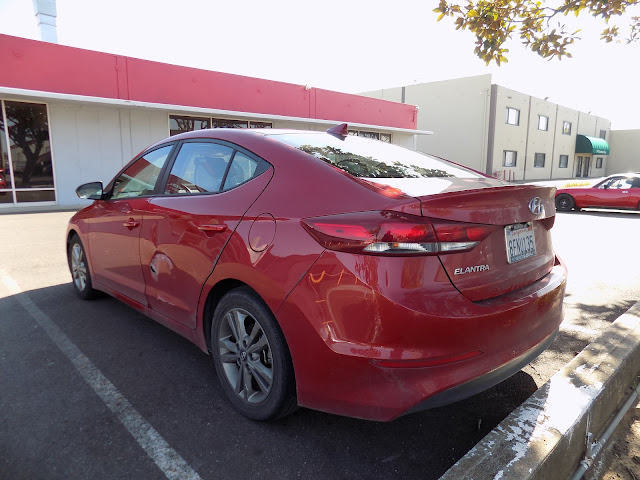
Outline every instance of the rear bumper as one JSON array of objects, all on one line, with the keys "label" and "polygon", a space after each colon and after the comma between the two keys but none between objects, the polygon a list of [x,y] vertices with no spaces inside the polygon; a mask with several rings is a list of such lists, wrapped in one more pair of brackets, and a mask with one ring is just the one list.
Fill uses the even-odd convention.
[{"label": "rear bumper", "polygon": [[302,406],[338,414],[386,422],[404,414],[453,402],[484,390],[512,375],[547,348],[562,320],[562,304],[566,282],[566,270],[561,261],[542,279],[509,294],[480,302],[470,302],[453,287],[435,257],[424,257],[419,266],[402,258],[370,257],[325,252],[289,296],[277,315],[289,344],[295,368],[299,402]]},{"label": "rear bumper", "polygon": [[536,358],[549,347],[557,335],[559,330],[556,330],[539,344],[510,361],[494,370],[474,379],[441,392],[428,398],[411,408],[407,413],[412,413],[445,405],[465,399],[490,388],[496,385],[510,377],[519,371]]}]

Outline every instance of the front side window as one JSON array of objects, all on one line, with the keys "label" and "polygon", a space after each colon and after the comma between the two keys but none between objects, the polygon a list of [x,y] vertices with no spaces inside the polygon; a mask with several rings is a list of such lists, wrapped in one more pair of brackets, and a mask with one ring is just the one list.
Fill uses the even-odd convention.
[{"label": "front side window", "polygon": [[600,138],[602,139],[606,139],[606,130],[600,130]]},{"label": "front side window", "polygon": [[504,153],[503,162],[503,166],[506,167],[514,167],[516,166],[517,158],[517,153],[518,152],[514,151],[505,150]]},{"label": "front side window", "polygon": [[518,126],[519,124],[520,111],[516,109],[507,106],[506,111],[506,124]]},{"label": "front side window", "polygon": [[559,162],[559,168],[568,168],[568,155],[560,155]]},{"label": "front side window", "polygon": [[538,130],[548,131],[548,123],[549,117],[543,115],[539,115],[538,128]]},{"label": "front side window", "polygon": [[379,141],[375,142],[361,137],[361,131],[359,136],[348,135],[342,139],[328,134],[298,133],[270,135],[274,140],[283,142],[336,167],[356,177],[369,178],[416,178],[439,177],[478,178],[482,176],[470,170],[436,158],[387,143]]},{"label": "front side window", "polygon": [[545,166],[545,162],[546,154],[544,153],[535,153],[534,162],[534,168],[542,168]]},{"label": "front side window", "polygon": [[224,145],[206,142],[190,142],[183,144],[172,167],[165,190],[165,194],[186,194],[215,192],[219,191],[234,150]]},{"label": "front side window", "polygon": [[152,194],[161,171],[174,145],[167,145],[147,153],[132,164],[115,180],[112,192],[111,199],[119,199],[143,196]]},{"label": "front side window", "polygon": [[628,189],[633,187],[634,185],[634,179],[630,178],[618,178],[610,184],[607,188],[612,189]]},{"label": "front side window", "polygon": [[570,135],[571,133],[572,126],[571,122],[563,121],[563,129],[562,133],[566,135]]},{"label": "front side window", "polygon": [[601,169],[603,165],[603,157],[597,157],[596,162],[596,168]]}]

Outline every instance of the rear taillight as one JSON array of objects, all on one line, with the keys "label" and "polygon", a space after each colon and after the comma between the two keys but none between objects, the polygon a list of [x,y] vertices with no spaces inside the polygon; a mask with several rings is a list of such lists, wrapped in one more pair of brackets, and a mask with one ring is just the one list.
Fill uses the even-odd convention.
[{"label": "rear taillight", "polygon": [[391,255],[433,255],[460,252],[471,250],[498,227],[458,222],[451,222],[414,216],[388,211],[378,211],[376,212],[361,212],[303,219],[301,222],[303,226],[321,245],[328,249],[353,253]]}]

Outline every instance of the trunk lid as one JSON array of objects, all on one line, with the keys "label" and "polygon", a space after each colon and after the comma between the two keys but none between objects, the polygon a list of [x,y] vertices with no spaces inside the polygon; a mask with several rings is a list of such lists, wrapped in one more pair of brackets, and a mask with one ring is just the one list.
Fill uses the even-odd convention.
[{"label": "trunk lid", "polygon": [[[471,251],[438,255],[440,260],[452,283],[470,301],[479,301],[505,294],[525,286],[541,278],[551,270],[555,262],[550,230],[555,219],[554,188],[534,185],[511,185],[489,178],[471,179],[445,178],[426,179],[385,179],[384,183],[399,189],[420,201],[422,215],[431,219],[495,226],[495,230]],[[536,204],[542,206],[540,213],[534,213]],[[379,184],[382,179],[375,179]],[[531,248],[535,244],[535,251]]]},{"label": "trunk lid", "polygon": [[[434,218],[496,226],[496,230],[471,251],[440,256],[441,263],[455,287],[471,301],[479,301],[498,296],[523,287],[541,278],[551,270],[555,262],[550,230],[555,219],[554,188],[528,185],[515,185],[459,191],[419,197],[423,216]],[[541,213],[536,214],[531,211],[530,205],[538,197],[543,208]],[[530,247],[531,240],[535,245],[535,255]]]}]

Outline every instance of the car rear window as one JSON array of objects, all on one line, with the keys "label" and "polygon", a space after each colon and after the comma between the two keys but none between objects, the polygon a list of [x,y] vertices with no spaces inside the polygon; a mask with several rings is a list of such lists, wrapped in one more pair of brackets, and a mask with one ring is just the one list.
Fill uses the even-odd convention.
[{"label": "car rear window", "polygon": [[296,133],[270,135],[270,137],[285,143],[339,168],[356,177],[371,178],[416,178],[439,177],[472,178],[481,178],[479,174],[440,159],[394,145],[355,136],[348,136],[343,139],[329,134]]}]

